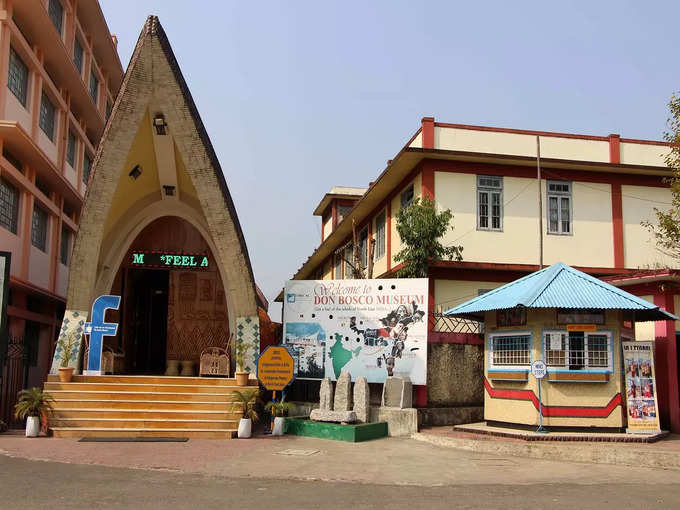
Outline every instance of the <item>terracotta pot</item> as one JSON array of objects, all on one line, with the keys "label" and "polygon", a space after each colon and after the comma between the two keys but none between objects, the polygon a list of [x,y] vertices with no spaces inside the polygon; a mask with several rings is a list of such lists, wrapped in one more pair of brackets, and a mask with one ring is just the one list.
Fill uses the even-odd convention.
[{"label": "terracotta pot", "polygon": [[167,360],[167,368],[165,374],[167,376],[178,376],[179,374],[179,360]]},{"label": "terracotta pot", "polygon": [[238,386],[246,386],[248,385],[249,373],[247,372],[236,372],[235,375],[236,382]]},{"label": "terracotta pot", "polygon": [[180,372],[182,376],[194,376],[194,362],[189,360],[183,360],[181,361],[180,362],[180,366],[181,370]]},{"label": "terracotta pot", "polygon": [[59,367],[58,372],[60,382],[64,382],[65,383],[71,382],[73,374],[74,369],[73,367],[69,367],[63,368]]}]

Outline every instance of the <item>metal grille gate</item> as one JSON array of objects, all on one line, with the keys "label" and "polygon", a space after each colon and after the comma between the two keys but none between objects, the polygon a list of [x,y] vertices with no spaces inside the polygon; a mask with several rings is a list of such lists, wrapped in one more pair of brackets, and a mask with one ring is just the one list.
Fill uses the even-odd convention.
[{"label": "metal grille gate", "polygon": [[23,337],[12,337],[10,336],[8,340],[8,347],[7,354],[4,365],[2,368],[2,381],[0,397],[0,419],[10,426],[21,426],[20,422],[14,419],[13,411],[19,391],[25,388],[28,382],[28,373],[29,365]]}]

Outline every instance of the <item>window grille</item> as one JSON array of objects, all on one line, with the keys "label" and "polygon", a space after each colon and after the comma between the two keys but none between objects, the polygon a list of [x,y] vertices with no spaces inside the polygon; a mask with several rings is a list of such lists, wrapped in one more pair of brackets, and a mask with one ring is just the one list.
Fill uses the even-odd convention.
[{"label": "window grille", "polygon": [[69,165],[73,168],[75,168],[76,139],[75,135],[70,131],[68,133],[67,148],[66,155],[66,159]]},{"label": "window grille", "polygon": [[354,264],[353,257],[353,248],[352,244],[347,244],[344,249],[344,257],[345,261],[344,266],[344,279],[349,279],[353,278],[353,272],[350,263]]},{"label": "window grille", "polygon": [[83,61],[84,51],[82,46],[77,36],[74,41],[73,62],[79,73],[82,75],[83,67]]},{"label": "window grille", "polygon": [[342,251],[340,250],[335,253],[335,259],[334,276],[333,274],[334,279],[342,279]]},{"label": "window grille", "polygon": [[69,257],[71,240],[71,232],[66,226],[62,226],[61,233],[60,259],[63,265],[68,265],[68,261]]},{"label": "window grille", "polygon": [[544,337],[547,366],[566,368],[570,370],[580,370],[598,368],[610,368],[609,345],[610,337],[608,333],[559,332],[547,332]]},{"label": "window grille", "polygon": [[359,237],[359,242],[361,261],[362,267],[365,268],[368,266],[368,228],[366,227],[360,232]]},{"label": "window grille", "polygon": [[478,175],[477,180],[478,206],[478,229],[483,230],[502,230],[502,186],[503,182],[501,177]]},{"label": "window grille", "polygon": [[384,210],[377,216],[376,221],[376,238],[375,255],[375,259],[378,260],[382,258],[385,254],[386,248],[386,214]]},{"label": "window grille", "polygon": [[41,179],[37,177],[36,177],[35,181],[35,185],[38,190],[42,192],[45,196],[49,198],[51,193],[50,186]]},{"label": "window grille", "polygon": [[413,185],[408,186],[401,194],[401,208],[405,208],[409,207],[412,203],[414,198],[414,189]]},{"label": "window grille", "polygon": [[59,0],[49,0],[48,11],[49,16],[55,28],[61,37],[62,32],[63,22],[63,7]]},{"label": "window grille", "polygon": [[337,218],[337,222],[338,224],[342,222],[344,218],[348,216],[353,207],[354,206],[340,205],[338,207]]},{"label": "window grille", "polygon": [[40,126],[43,131],[51,141],[54,141],[54,129],[56,112],[54,104],[50,100],[44,92],[42,94],[39,121]]},{"label": "window grille", "polygon": [[571,183],[559,181],[547,181],[547,188],[548,210],[548,233],[555,234],[569,234],[572,232],[571,225],[572,219],[571,202],[572,198],[571,193]]},{"label": "window grille", "polygon": [[46,251],[47,231],[48,216],[46,212],[37,206],[34,206],[32,220],[31,240],[33,245],[34,246],[44,252]]},{"label": "window grille", "polygon": [[82,177],[84,184],[88,184],[90,173],[91,171],[92,161],[90,157],[87,153],[84,153],[83,162],[83,168]]},{"label": "window grille", "polygon": [[529,365],[530,363],[529,343],[530,339],[529,335],[510,335],[506,336],[492,336],[492,366]]},{"label": "window grille", "polygon": [[3,179],[0,179],[0,226],[17,235],[19,192],[15,187]]},{"label": "window grille", "polygon": [[90,95],[95,105],[99,104],[98,103],[99,82],[93,70],[90,75],[89,88]]},{"label": "window grille", "polygon": [[21,58],[12,47],[10,47],[8,77],[8,87],[10,90],[25,108],[27,104],[28,78],[28,68]]}]

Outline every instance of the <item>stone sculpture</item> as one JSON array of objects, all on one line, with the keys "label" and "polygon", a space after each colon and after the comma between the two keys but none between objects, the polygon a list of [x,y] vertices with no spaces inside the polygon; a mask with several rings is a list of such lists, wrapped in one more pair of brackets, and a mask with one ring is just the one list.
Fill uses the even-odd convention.
[{"label": "stone sculpture", "polygon": [[354,411],[357,417],[357,421],[361,423],[368,423],[369,419],[369,412],[370,408],[369,399],[370,397],[369,388],[366,377],[360,376],[356,379],[354,386],[353,398],[354,406]]},{"label": "stone sculpture", "polygon": [[412,383],[408,377],[392,377],[387,377],[387,378],[383,386],[382,401],[381,405],[384,407],[401,408],[412,408]]},{"label": "stone sculpture", "polygon": [[328,377],[322,380],[320,391],[320,408],[312,411],[310,415],[310,419],[317,421],[349,423],[357,422],[357,416],[355,412],[351,410],[351,396],[350,392],[351,384],[351,378],[349,372],[342,372],[338,380],[335,391],[335,398],[333,398],[333,388],[332,383]]}]

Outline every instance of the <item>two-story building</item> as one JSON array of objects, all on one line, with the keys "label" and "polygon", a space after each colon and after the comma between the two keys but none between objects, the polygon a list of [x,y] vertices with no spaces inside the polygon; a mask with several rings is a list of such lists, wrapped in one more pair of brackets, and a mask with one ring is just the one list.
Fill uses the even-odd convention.
[{"label": "two-story building", "polygon": [[49,367],[55,338],[64,310],[72,246],[95,153],[123,77],[123,70],[117,53],[115,36],[110,33],[98,2],[67,0],[0,0],[0,211],[0,250],[11,252],[10,297],[8,308],[9,338],[8,358],[3,371],[3,408],[0,417],[7,416],[15,392],[25,385],[39,386]]},{"label": "two-story building", "polygon": [[[449,209],[453,212],[452,228],[443,239],[445,245],[463,245],[463,261],[434,260],[430,268],[430,331],[428,341],[432,344],[468,342],[455,327],[445,334],[440,312],[549,264],[563,262],[597,277],[611,277],[615,285],[639,284],[639,294],[672,313],[680,307],[675,273],[663,268],[674,268],[680,264],[659,251],[644,221],[655,222],[655,210],[671,206],[671,195],[664,178],[672,174],[663,161],[671,147],[665,142],[622,138],[618,135],[596,136],[448,124],[426,117],[417,131],[366,190],[354,188],[332,188],[313,213],[322,217],[322,242],[292,278],[297,279],[336,279],[349,277],[350,271],[343,259],[351,259],[352,223],[356,224],[363,259],[367,258],[369,239],[374,239],[374,277],[392,277],[400,267],[393,259],[402,247],[396,228],[396,214],[416,197],[429,196],[440,210]],[[638,329],[638,339],[658,339],[659,372],[663,374],[659,389],[666,402],[666,423],[671,412],[674,429],[680,429],[675,328],[672,322]],[[430,352],[428,387],[415,388],[418,406],[454,406],[460,404],[446,374],[438,378],[432,372],[451,365],[452,357],[435,360]],[[622,275],[636,275],[628,281]],[[634,285],[625,290],[637,292]]]}]

